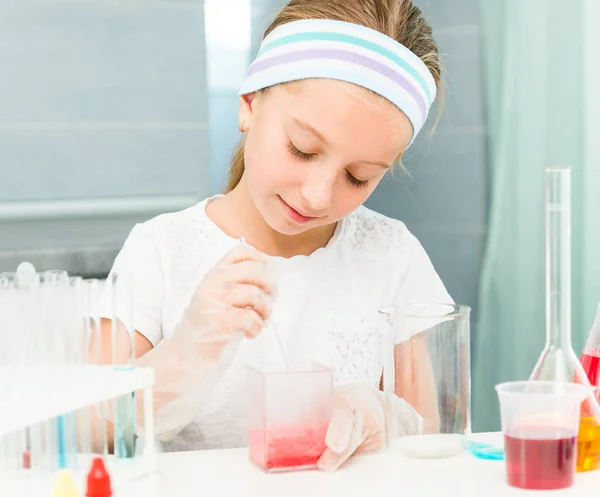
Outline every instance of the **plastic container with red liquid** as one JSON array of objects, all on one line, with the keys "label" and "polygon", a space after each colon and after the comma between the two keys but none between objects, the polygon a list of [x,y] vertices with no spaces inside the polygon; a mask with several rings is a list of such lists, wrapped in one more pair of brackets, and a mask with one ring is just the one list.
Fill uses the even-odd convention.
[{"label": "plastic container with red liquid", "polygon": [[522,432],[504,435],[507,478],[508,484],[513,487],[536,490],[567,488],[573,485],[575,471],[574,471],[576,452],[576,433],[565,429],[539,428],[531,428]]},{"label": "plastic container with red liquid", "polygon": [[265,372],[255,368],[247,367],[248,417],[248,436],[249,458],[267,472],[277,472],[315,469],[318,460],[325,450],[325,439],[333,408],[333,381],[331,369],[316,366],[308,370],[283,372]]},{"label": "plastic container with red liquid", "polygon": [[578,454],[577,440],[579,428],[581,404],[592,392],[592,387],[571,382],[549,381],[524,381],[522,382],[509,382],[496,385],[500,407],[502,430],[504,435],[507,482],[511,486],[524,489],[540,489],[547,490],[568,488],[573,485]]}]

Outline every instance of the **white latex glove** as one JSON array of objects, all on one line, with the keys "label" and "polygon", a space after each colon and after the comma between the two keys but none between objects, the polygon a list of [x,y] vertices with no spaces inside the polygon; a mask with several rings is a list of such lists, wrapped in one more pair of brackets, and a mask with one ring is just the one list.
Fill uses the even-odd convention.
[{"label": "white latex glove", "polygon": [[[227,368],[234,356],[236,349],[243,337],[254,338],[260,333],[271,314],[276,293],[274,279],[265,255],[246,245],[240,245],[229,252],[208,272],[196,290],[171,338],[163,340],[156,347],[136,361],[136,365],[152,367],[155,373],[155,386],[153,391],[155,436],[162,441],[169,441],[192,420],[203,400],[208,396]],[[140,405],[137,412],[144,413]],[[143,418],[138,421],[143,426]]]},{"label": "white latex glove", "polygon": [[[348,459],[355,453],[378,451],[387,447],[387,440],[401,436],[422,433],[422,418],[413,407],[404,400],[392,394],[385,393],[368,385],[356,384],[350,384],[335,388],[334,397],[334,412],[326,436],[326,449],[318,462],[319,469],[326,471],[335,471]],[[386,415],[388,420],[386,427]]]}]

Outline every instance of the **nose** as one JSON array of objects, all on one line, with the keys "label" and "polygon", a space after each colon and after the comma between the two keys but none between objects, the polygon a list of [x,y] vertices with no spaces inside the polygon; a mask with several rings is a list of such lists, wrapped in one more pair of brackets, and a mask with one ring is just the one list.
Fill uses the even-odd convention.
[{"label": "nose", "polygon": [[314,213],[328,209],[331,205],[333,196],[333,192],[335,180],[335,175],[328,172],[322,167],[320,171],[315,168],[306,175],[305,179],[301,187],[301,194],[309,210]]}]

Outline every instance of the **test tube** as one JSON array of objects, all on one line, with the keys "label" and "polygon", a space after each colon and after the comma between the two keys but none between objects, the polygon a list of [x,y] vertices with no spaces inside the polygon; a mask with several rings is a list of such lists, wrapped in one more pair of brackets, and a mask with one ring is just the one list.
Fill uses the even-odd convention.
[{"label": "test tube", "polygon": [[[48,324],[52,317],[53,304],[50,300],[51,291],[48,281],[48,276],[43,273],[37,273],[31,294],[32,318],[31,339],[33,343],[31,355],[33,361],[37,364],[47,367],[51,362],[51,349]],[[31,427],[30,436],[31,447],[29,456],[31,469],[48,469],[52,462],[50,455],[50,449],[53,445],[55,427],[53,423],[46,421]]]},{"label": "test tube", "polygon": [[[51,270],[43,273],[44,283],[46,287],[46,315],[47,319],[44,323],[48,339],[51,343],[48,349],[49,354],[48,363],[53,366],[64,364],[67,360],[68,322],[68,292],[69,276],[65,271]],[[56,417],[53,428],[50,422],[47,432],[48,453],[50,457],[49,466],[58,469],[66,469],[68,465],[68,428],[66,415]],[[57,461],[54,465],[52,460]]]},{"label": "test tube", "polygon": [[15,273],[0,273],[0,318],[2,322],[0,329],[0,363],[7,365],[13,364],[14,355],[9,352],[14,349],[14,338],[13,333],[9,330],[13,330],[17,323],[13,323],[13,298],[15,291]]},{"label": "test tube", "polygon": [[[36,338],[38,311],[38,305],[39,275],[35,272],[35,268],[29,263],[22,263],[17,269],[16,273],[5,274],[0,277],[0,286],[7,287],[7,282],[12,281],[15,290],[14,301],[0,298],[0,303],[5,307],[0,310],[0,315],[6,318],[12,314],[12,324],[3,328],[10,333],[6,337],[9,343],[5,345],[0,345],[3,350],[9,351],[9,355],[0,362],[4,364],[12,364],[28,369],[32,363],[37,364],[37,352],[38,346]],[[40,456],[42,449],[40,438],[41,432],[32,426],[15,434],[16,438],[15,452],[12,457],[17,468],[28,468],[32,467],[32,454]]]},{"label": "test tube", "polygon": [[[67,355],[67,364],[74,364],[81,365],[85,363],[85,340],[86,334],[83,317],[82,286],[84,280],[80,277],[70,277],[68,281],[67,305],[65,316],[65,336],[66,340],[65,347]],[[70,413],[66,416],[67,422],[67,451],[69,459],[69,467],[76,470],[79,466],[79,452],[88,454],[90,437],[89,418],[89,413],[86,408],[76,412]]]},{"label": "test tube", "polygon": [[[87,279],[83,281],[83,311],[84,323],[86,331],[86,359],[88,363],[99,365],[104,363],[102,355],[102,347],[101,320],[99,314],[98,306],[102,290],[102,282],[96,279]],[[104,402],[90,407],[89,412],[91,422],[90,423],[91,434],[90,447],[91,453],[99,453],[106,457],[108,454],[108,436],[106,422],[107,407]]]},{"label": "test tube", "polygon": [[[39,284],[39,277],[31,263],[23,262],[17,269],[15,276],[17,291],[18,309],[20,330],[18,330],[19,350],[14,352],[20,365],[26,368],[31,364],[33,352],[36,348],[34,337],[37,311],[36,306],[36,297]],[[17,451],[15,456],[18,468],[31,469],[32,440],[35,435],[29,427],[17,434]]]},{"label": "test tube", "polygon": [[[14,307],[16,295],[15,278],[14,273],[1,273],[0,278],[0,317],[2,320],[2,326],[0,326],[0,331],[2,339],[0,345],[1,363],[9,366],[15,364],[15,355],[12,355],[8,352],[15,349],[15,338],[14,333],[20,331],[15,328],[19,324],[14,313],[15,309]],[[14,463],[15,441],[13,434],[8,434],[0,437],[0,467],[7,469],[12,469]]]},{"label": "test tube", "polygon": [[[95,342],[98,335],[99,320],[95,310],[95,303],[99,296],[99,288],[100,282],[96,279],[84,279],[81,283],[81,312],[83,331],[83,362],[87,364],[100,364],[100,358],[94,355],[100,350]],[[85,409],[81,416],[81,422],[77,429],[87,434],[81,444],[79,444],[81,452],[87,456],[97,453],[106,454],[108,451],[107,446],[106,427],[100,414],[100,405],[95,405]]]},{"label": "test tube", "polygon": [[[128,366],[134,356],[134,334],[133,301],[133,283],[115,273],[111,273],[107,282],[111,286],[107,289],[111,299],[112,314],[111,319],[111,338],[112,352],[111,363],[116,366]],[[135,456],[136,428],[136,403],[135,392],[115,399],[113,406],[114,450],[116,459],[131,458]]]}]

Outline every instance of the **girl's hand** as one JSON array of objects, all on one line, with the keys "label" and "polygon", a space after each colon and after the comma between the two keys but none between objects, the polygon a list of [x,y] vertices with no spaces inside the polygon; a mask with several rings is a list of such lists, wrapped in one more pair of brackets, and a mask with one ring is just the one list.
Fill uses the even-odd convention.
[{"label": "girl's hand", "polygon": [[415,409],[403,399],[391,394],[385,393],[370,386],[358,384],[350,384],[336,388],[334,396],[334,411],[326,437],[327,448],[318,462],[318,467],[325,471],[335,471],[348,459],[355,453],[373,452],[385,448],[387,444],[387,439],[407,435],[422,433],[422,419]]}]

